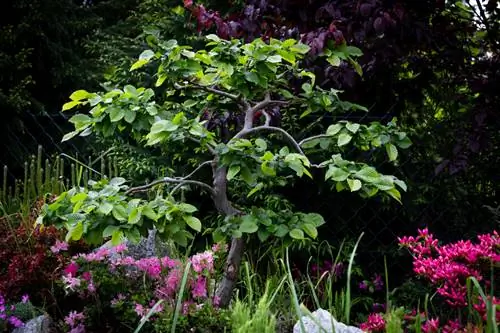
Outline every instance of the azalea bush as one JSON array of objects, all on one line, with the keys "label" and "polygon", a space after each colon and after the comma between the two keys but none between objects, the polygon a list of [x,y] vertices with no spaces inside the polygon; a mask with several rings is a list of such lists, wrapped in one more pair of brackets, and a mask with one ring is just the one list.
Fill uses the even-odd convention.
[{"label": "azalea bush", "polygon": [[[211,250],[196,254],[188,258],[189,266],[183,260],[167,257],[155,257],[136,259],[126,255],[127,249],[125,244],[110,248],[104,246],[93,252],[74,256],[70,264],[64,268],[60,283],[66,292],[67,297],[76,297],[78,306],[67,312],[63,325],[68,331],[77,332],[85,328],[91,330],[106,327],[119,327],[127,331],[143,322],[147,331],[165,332],[169,331],[179,296],[182,300],[179,330],[193,322],[194,316],[197,325],[207,325],[211,318],[224,315],[217,313],[218,299],[214,295],[214,283],[217,263],[224,260],[226,248],[216,244]],[[217,323],[211,322],[215,332],[223,327],[224,322]],[[188,274],[184,290],[181,286],[184,274]]]},{"label": "azalea bush", "polygon": [[429,310],[421,311],[431,307],[423,301],[419,309],[393,309],[388,312],[382,310],[369,315],[366,322],[362,324],[361,328],[371,332],[383,332],[388,331],[388,325],[394,323],[397,317],[400,326],[413,330],[419,329],[423,332],[490,332],[491,327],[497,327],[500,322],[500,301],[498,297],[498,279],[496,279],[500,265],[500,238],[497,231],[477,236],[478,242],[474,243],[470,240],[464,240],[448,244],[441,244],[427,229],[419,230],[418,236],[407,236],[399,238],[400,246],[409,250],[413,257],[413,272],[420,278],[431,285],[432,289],[440,299],[435,300],[441,307],[433,311],[442,314],[441,318]]}]

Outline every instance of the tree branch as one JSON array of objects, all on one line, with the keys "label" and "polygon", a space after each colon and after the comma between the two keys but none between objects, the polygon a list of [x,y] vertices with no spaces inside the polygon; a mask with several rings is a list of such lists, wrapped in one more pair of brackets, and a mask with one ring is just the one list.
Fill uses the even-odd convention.
[{"label": "tree branch", "polygon": [[325,134],[321,134],[319,135],[308,137],[302,140],[297,144],[300,146],[301,146],[306,143],[310,141],[312,141],[316,139],[327,138],[333,137],[331,135]]},{"label": "tree branch", "polygon": [[265,126],[269,126],[271,121],[271,117],[269,113],[268,112],[263,110],[262,113],[264,114],[265,118]]},{"label": "tree branch", "polygon": [[[167,183],[177,183],[181,186],[186,184],[190,184],[199,186],[205,188],[209,191],[212,196],[215,192],[213,188],[207,184],[200,181],[193,180],[187,179],[193,176],[196,172],[206,165],[212,164],[213,161],[206,161],[201,163],[198,167],[185,177],[179,178],[164,177],[164,178],[154,181],[149,184],[144,185],[131,188],[124,193],[128,195],[128,194],[145,191],[157,185]],[[172,192],[176,191],[177,186]]]},{"label": "tree branch", "polygon": [[244,129],[242,130],[233,137],[233,139],[240,139],[250,135],[256,133],[264,131],[280,133],[281,134],[285,137],[287,142],[298,152],[303,155],[305,155],[299,144],[296,141],[289,133],[281,128],[277,127],[267,126],[263,125],[265,126],[260,126],[248,129]]},{"label": "tree branch", "polygon": [[197,88],[203,90],[222,96],[238,101],[240,98],[238,95],[232,94],[212,87],[199,85],[199,84],[190,82],[190,85],[181,86],[180,84],[174,83],[174,88],[179,89],[193,88]]}]

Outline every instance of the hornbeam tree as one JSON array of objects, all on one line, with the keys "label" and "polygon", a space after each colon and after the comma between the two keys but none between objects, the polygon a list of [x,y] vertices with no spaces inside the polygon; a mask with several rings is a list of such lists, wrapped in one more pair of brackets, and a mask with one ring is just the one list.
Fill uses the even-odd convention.
[{"label": "hornbeam tree", "polygon": [[[95,133],[104,137],[125,137],[143,146],[151,146],[172,154],[194,154],[196,163],[193,171],[184,176],[169,175],[142,186],[130,187],[122,177],[89,182],[88,186],[72,188],[44,206],[37,222],[67,229],[66,239],[70,241],[82,238],[91,243],[98,243],[108,239],[115,244],[125,239],[136,241],[154,227],[160,236],[184,246],[202,229],[202,222],[195,215],[196,207],[185,202],[178,190],[182,188],[196,188],[210,196],[217,211],[223,218],[212,230],[215,239],[232,239],[223,276],[217,285],[216,295],[222,307],[229,304],[247,239],[255,236],[262,242],[282,241],[291,242],[317,238],[317,228],[325,222],[319,214],[295,212],[290,208],[272,209],[254,197],[271,194],[274,188],[288,184],[296,177],[321,177],[337,191],[347,190],[368,197],[378,194],[387,195],[400,201],[400,190],[406,190],[405,183],[393,176],[381,174],[373,167],[363,162],[346,159],[348,150],[371,151],[381,148],[391,163],[397,159],[399,148],[406,149],[411,143],[406,134],[398,130],[394,122],[384,125],[377,122],[366,124],[340,121],[324,126],[318,120],[329,114],[335,117],[346,111],[368,111],[361,106],[340,100],[336,90],[324,90],[315,85],[315,75],[301,68],[301,61],[310,48],[292,39],[281,41],[272,39],[267,43],[259,39],[247,44],[239,40],[223,40],[214,35],[208,35],[205,49],[196,50],[188,46],[181,46],[174,40],[158,43],[153,50],[145,50],[130,70],[155,69],[156,83],[153,88],[127,86],[123,88],[93,93],[82,90],[73,93],[63,111],[78,107],[88,110],[70,117],[76,130],[65,135],[63,140]],[[362,51],[344,44],[331,47],[319,55],[338,65],[339,59],[352,63]],[[313,119],[307,131],[315,134],[305,138],[303,128],[297,132],[296,119]],[[212,180],[208,181],[200,176],[203,168],[211,169]],[[290,81],[301,83],[301,91],[291,91]],[[217,125],[221,115],[232,120],[223,126]],[[144,196],[143,191],[154,195]]]}]

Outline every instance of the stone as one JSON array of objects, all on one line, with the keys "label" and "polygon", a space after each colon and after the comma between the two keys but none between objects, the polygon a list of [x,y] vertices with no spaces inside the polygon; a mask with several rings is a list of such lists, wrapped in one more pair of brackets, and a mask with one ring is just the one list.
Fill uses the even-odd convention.
[{"label": "stone", "polygon": [[[141,237],[140,241],[136,244],[133,243],[127,240],[123,242],[127,247],[126,255],[131,257],[137,260],[144,258],[149,258],[154,256],[163,257],[167,256],[172,253],[170,245],[159,239],[156,233],[156,229],[152,229],[148,231],[148,237]],[[111,260],[118,259],[121,255],[111,251],[110,258]],[[112,243],[108,242],[99,248],[105,247],[112,248],[111,244]]]},{"label": "stone", "polygon": [[336,321],[334,317],[327,311],[323,309],[318,309],[311,314],[314,320],[309,316],[302,316],[302,321],[304,325],[305,332],[301,332],[301,328],[300,321],[297,321],[293,328],[293,333],[365,333],[360,329],[353,326],[349,326],[343,323]]},{"label": "stone", "polygon": [[49,333],[53,332],[53,323],[51,318],[47,315],[41,315],[25,323],[24,327],[17,328],[12,331],[12,333]]}]

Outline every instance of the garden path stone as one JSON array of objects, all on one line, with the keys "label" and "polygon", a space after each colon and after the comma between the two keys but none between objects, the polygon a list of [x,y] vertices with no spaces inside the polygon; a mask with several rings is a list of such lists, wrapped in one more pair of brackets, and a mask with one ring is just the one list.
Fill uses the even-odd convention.
[{"label": "garden path stone", "polygon": [[[314,321],[308,316],[303,316],[302,319],[305,328],[305,332],[301,332],[300,320],[295,324],[293,329],[293,333],[364,333],[361,329],[353,326],[349,326],[343,323],[336,321],[332,315],[327,311],[323,309],[318,309],[312,313],[312,317],[316,320]],[[321,327],[316,324],[315,321],[321,325]]]},{"label": "garden path stone", "polygon": [[49,333],[53,332],[53,324],[52,320],[49,316],[45,315],[40,316],[26,322],[24,326],[13,330],[12,333]]}]

